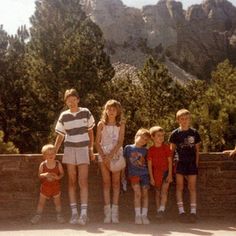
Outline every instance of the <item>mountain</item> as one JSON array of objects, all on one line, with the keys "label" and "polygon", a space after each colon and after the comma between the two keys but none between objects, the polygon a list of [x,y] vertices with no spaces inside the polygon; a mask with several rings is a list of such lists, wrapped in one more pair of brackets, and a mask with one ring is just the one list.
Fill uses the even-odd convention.
[{"label": "mountain", "polygon": [[155,5],[148,5],[140,9],[125,6],[121,0],[81,0],[85,11],[95,23],[99,25],[103,32],[106,40],[106,49],[110,56],[113,63],[119,62],[138,67],[142,66],[148,55],[151,55],[162,60],[173,74],[178,74],[177,78],[189,79],[187,72],[201,79],[209,79],[210,73],[218,63],[228,58],[234,63],[236,60],[236,9],[228,0],[206,0],[199,4],[193,5],[185,11],[181,2],[172,0],[161,0]]}]

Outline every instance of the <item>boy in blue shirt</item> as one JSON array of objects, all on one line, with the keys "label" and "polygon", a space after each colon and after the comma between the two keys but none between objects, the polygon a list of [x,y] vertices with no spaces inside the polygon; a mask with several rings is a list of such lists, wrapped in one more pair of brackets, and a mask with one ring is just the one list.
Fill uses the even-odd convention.
[{"label": "boy in blue shirt", "polygon": [[[137,131],[135,136],[135,140],[134,144],[126,146],[124,150],[124,157],[126,158],[128,170],[128,176],[131,183],[132,188],[134,192],[135,219],[135,224],[150,224],[148,217],[147,219],[148,205],[148,191],[150,183],[149,182],[149,176],[147,162],[147,148],[145,147],[147,143],[150,138],[150,134],[148,130],[142,128]],[[141,210],[141,203],[143,203],[142,208],[142,213]]]},{"label": "boy in blue shirt", "polygon": [[184,208],[183,199],[184,179],[186,176],[190,195],[190,215],[189,222],[196,222],[197,195],[196,184],[198,171],[199,155],[199,146],[201,141],[199,133],[194,129],[190,127],[191,116],[189,111],[185,109],[182,109],[177,112],[176,117],[179,127],[172,132],[169,141],[171,144],[171,149],[178,157],[176,169],[176,196],[180,219],[182,221],[186,221],[186,216]]}]

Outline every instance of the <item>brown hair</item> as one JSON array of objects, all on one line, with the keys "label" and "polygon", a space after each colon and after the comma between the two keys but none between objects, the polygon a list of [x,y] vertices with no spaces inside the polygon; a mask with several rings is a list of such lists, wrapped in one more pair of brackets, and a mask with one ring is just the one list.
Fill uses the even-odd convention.
[{"label": "brown hair", "polygon": [[151,127],[149,131],[151,136],[153,136],[158,132],[164,132],[164,129],[162,127],[158,126],[155,126]]},{"label": "brown hair", "polygon": [[117,100],[111,99],[112,100],[108,100],[104,106],[103,113],[102,111],[101,121],[105,123],[106,125],[108,122],[108,117],[106,112],[109,107],[112,107],[116,108],[117,112],[116,121],[116,125],[119,126],[120,126],[123,121],[124,123],[123,113],[121,104]]},{"label": "brown hair", "polygon": [[177,111],[176,115],[176,119],[177,119],[182,116],[186,115],[190,115],[191,114],[189,110],[185,109],[181,109]]},{"label": "brown hair", "polygon": [[73,89],[69,89],[65,91],[64,98],[65,103],[67,99],[67,98],[71,96],[75,96],[75,97],[79,98],[78,91],[77,93],[76,89],[72,88]]},{"label": "brown hair", "polygon": [[145,136],[149,138],[151,137],[150,134],[149,130],[144,128],[141,128],[136,132],[135,137],[135,141],[137,137],[145,135],[143,136]]}]

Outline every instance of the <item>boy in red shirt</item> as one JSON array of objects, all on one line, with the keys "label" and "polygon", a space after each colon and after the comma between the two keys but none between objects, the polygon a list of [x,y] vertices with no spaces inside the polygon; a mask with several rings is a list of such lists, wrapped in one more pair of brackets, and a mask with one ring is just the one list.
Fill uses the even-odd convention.
[{"label": "boy in red shirt", "polygon": [[163,129],[159,126],[155,126],[150,129],[151,137],[153,142],[153,146],[149,148],[148,153],[148,166],[150,178],[150,183],[154,186],[156,191],[155,194],[155,198],[157,210],[157,217],[161,219],[164,215],[166,205],[167,201],[168,193],[169,186],[172,181],[172,157],[170,147],[166,144],[164,144],[164,136],[165,134]]}]

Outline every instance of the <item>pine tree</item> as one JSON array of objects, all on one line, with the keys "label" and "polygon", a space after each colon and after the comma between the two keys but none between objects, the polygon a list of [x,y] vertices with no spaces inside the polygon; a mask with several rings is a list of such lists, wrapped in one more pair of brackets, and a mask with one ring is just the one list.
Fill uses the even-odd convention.
[{"label": "pine tree", "polygon": [[63,99],[63,95],[66,89],[74,87],[78,90],[80,97],[80,105],[88,107],[97,119],[99,110],[100,102],[104,95],[104,83],[110,80],[114,75],[114,71],[110,63],[109,58],[104,51],[104,41],[102,33],[99,27],[90,20],[81,9],[80,0],[38,0],[36,3],[36,9],[34,14],[31,18],[31,22],[32,26],[30,30],[31,38],[29,43],[27,60],[28,72],[33,90],[31,96],[37,103],[37,107],[36,114],[32,114],[37,125],[39,135],[48,135],[53,128],[60,112],[64,108]]}]

